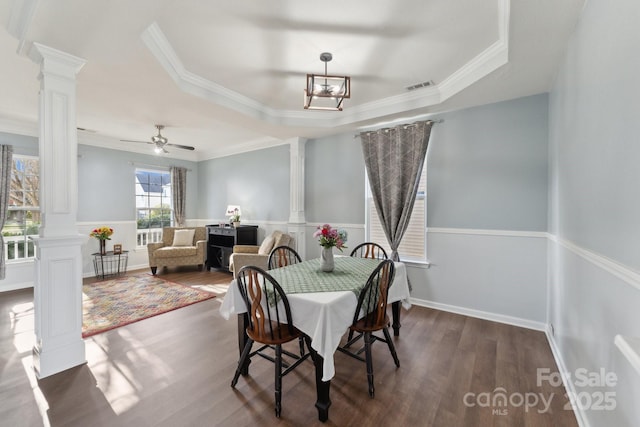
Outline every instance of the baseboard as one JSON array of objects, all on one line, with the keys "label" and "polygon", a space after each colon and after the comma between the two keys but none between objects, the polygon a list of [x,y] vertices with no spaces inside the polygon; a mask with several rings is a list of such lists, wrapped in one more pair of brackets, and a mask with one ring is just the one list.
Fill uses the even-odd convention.
[{"label": "baseboard", "polygon": [[20,283],[13,283],[6,286],[3,286],[5,285],[0,286],[0,293],[5,292],[17,290],[32,288],[34,287],[34,283],[32,282],[22,282]]},{"label": "baseboard", "polygon": [[430,301],[411,298],[411,304],[435,309],[487,320],[540,331],[546,331],[547,327],[546,323],[515,317],[457,306]]},{"label": "baseboard", "polygon": [[[561,353],[549,326],[544,330],[553,356],[560,373],[570,373],[565,364],[561,356]],[[583,408],[573,406],[573,410],[577,420],[579,427],[591,427]],[[564,386],[567,393],[574,396],[578,396],[576,389],[571,381],[567,382],[566,380],[569,375],[560,375]]]}]

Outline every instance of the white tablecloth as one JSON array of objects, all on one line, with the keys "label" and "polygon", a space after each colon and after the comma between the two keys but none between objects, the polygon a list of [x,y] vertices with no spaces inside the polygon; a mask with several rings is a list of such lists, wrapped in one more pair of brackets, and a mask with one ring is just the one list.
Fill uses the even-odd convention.
[{"label": "white tablecloth", "polygon": [[[333,356],[340,342],[341,338],[351,324],[357,303],[357,298],[354,292],[348,291],[333,292],[293,293],[287,295],[294,324],[299,330],[311,337],[311,345],[324,360],[322,381],[329,381],[335,374],[334,360]],[[389,288],[388,303],[401,301],[403,308],[408,309],[412,306],[409,301],[410,293],[408,285],[405,263],[395,262],[395,275],[393,285]],[[246,308],[234,279],[230,285],[220,308],[221,315],[228,320],[234,314],[246,313]]]}]

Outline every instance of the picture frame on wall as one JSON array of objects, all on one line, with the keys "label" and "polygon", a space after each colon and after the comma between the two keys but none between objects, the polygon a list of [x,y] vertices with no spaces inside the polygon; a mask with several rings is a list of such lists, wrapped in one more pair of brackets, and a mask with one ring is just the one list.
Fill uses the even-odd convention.
[{"label": "picture frame on wall", "polygon": [[116,254],[122,254],[122,244],[114,244],[113,247],[113,253]]}]

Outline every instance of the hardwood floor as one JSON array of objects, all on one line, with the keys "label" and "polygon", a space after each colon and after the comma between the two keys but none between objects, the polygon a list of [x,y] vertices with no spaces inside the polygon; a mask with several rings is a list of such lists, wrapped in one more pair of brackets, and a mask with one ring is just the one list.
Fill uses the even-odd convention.
[{"label": "hardwood floor", "polygon": [[[249,376],[241,377],[235,390],[230,385],[238,358],[236,320],[223,320],[218,311],[230,274],[184,268],[161,273],[159,277],[193,286],[206,286],[221,294],[215,298],[94,336],[86,340],[87,363],[39,381],[35,379],[31,365],[33,338],[32,289],[0,293],[0,426],[249,426],[264,425],[301,426],[320,425],[315,407],[315,379],[312,361],[305,362],[283,379],[282,419],[274,417],[274,366],[258,358],[252,363]],[[538,387],[536,370],[542,367],[557,371],[545,334],[539,332],[415,306],[409,311],[403,310],[401,336],[394,339],[401,365],[397,370],[384,342],[375,344],[373,350],[376,395],[373,400],[368,397],[365,364],[336,352],[336,373],[331,385],[331,405],[328,426],[374,425],[423,426],[577,426],[573,411],[563,409],[567,401],[564,388],[543,383]],[[534,403],[534,395],[538,400],[535,406],[527,407],[522,400]],[[547,409],[540,396],[552,402]],[[500,395],[508,400],[502,407]]]}]

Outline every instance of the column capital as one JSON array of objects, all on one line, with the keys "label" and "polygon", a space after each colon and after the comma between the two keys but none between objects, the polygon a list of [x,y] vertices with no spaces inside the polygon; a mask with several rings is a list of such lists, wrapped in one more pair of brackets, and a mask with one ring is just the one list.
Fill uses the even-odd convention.
[{"label": "column capital", "polygon": [[34,42],[29,54],[30,59],[34,62],[41,65],[41,72],[50,72],[60,76],[69,77],[74,77],[82,68],[86,62],[86,60],[39,43]]}]

